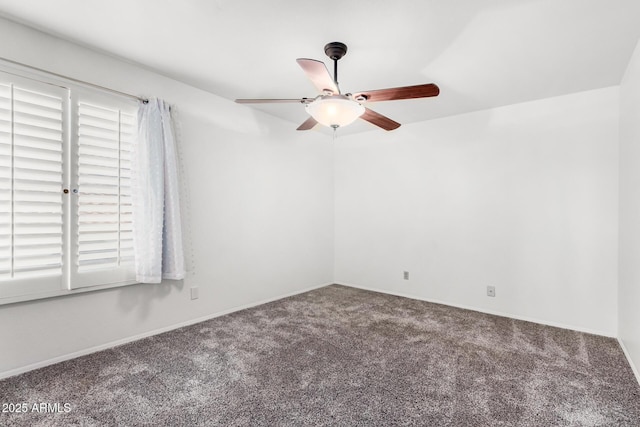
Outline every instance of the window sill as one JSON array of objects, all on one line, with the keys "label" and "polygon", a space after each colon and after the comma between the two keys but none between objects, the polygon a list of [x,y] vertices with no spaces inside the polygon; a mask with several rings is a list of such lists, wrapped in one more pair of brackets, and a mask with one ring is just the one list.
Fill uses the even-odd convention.
[{"label": "window sill", "polygon": [[0,298],[0,306],[11,304],[45,299],[66,296],[79,294],[89,292],[133,285],[140,283],[132,279],[131,281],[99,285],[74,289],[64,289],[31,294],[9,297]]}]

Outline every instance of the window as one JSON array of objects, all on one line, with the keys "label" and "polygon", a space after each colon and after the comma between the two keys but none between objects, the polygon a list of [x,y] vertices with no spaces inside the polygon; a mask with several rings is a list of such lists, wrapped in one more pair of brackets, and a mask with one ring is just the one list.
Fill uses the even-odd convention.
[{"label": "window", "polygon": [[134,279],[130,171],[137,105],[133,100],[104,94],[99,91],[53,81],[18,76],[11,71],[0,71],[0,303],[65,294],[84,288],[132,283]]}]

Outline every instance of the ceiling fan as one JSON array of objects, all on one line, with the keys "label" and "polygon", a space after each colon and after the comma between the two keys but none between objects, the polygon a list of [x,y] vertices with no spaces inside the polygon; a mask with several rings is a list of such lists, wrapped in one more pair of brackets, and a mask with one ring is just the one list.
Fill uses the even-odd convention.
[{"label": "ceiling fan", "polygon": [[326,45],[324,49],[327,56],[334,61],[334,74],[332,78],[325,64],[321,61],[304,58],[298,58],[297,62],[320,93],[315,98],[283,99],[236,99],[235,102],[243,104],[276,103],[299,103],[304,104],[310,117],[299,126],[296,130],[310,130],[318,123],[334,129],[350,124],[359,118],[388,131],[399,128],[399,123],[364,106],[368,102],[373,102],[434,97],[439,94],[439,87],[434,84],[425,84],[342,94],[338,84],[338,61],[347,53],[347,46],[340,42],[331,42]]}]

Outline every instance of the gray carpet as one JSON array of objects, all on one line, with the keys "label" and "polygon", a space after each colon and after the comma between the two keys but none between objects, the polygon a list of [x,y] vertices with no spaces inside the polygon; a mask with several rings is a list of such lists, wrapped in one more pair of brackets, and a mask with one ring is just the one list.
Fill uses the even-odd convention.
[{"label": "gray carpet", "polygon": [[[49,425],[144,425],[299,426],[303,425],[378,426],[407,425],[434,426],[640,426],[640,388],[616,340],[439,305],[334,285],[239,312],[0,381],[0,403],[60,403],[60,413],[0,414],[0,425],[44,426]],[[64,403],[70,404],[70,412],[64,412]]]}]

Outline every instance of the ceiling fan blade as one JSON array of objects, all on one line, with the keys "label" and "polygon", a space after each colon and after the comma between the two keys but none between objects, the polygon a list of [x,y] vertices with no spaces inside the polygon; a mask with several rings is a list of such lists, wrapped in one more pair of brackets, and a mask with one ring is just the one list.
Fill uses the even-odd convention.
[{"label": "ceiling fan blade", "polygon": [[332,92],[334,94],[340,94],[339,90],[335,82],[328,71],[324,62],[316,60],[303,58],[297,58],[297,62],[319,92],[323,94],[328,91]]},{"label": "ceiling fan blade", "polygon": [[302,103],[304,104],[312,102],[315,98],[302,98],[298,99],[236,99],[235,102],[242,104],[250,104],[271,103]]},{"label": "ceiling fan blade", "polygon": [[318,122],[312,117],[310,116],[307,120],[300,125],[296,130],[302,131],[303,130],[309,130],[313,128]]},{"label": "ceiling fan blade", "polygon": [[408,86],[359,92],[353,94],[353,99],[358,100],[358,102],[371,102],[397,100],[433,97],[438,95],[440,91],[437,85],[433,84],[421,84],[423,85]]},{"label": "ceiling fan blade", "polygon": [[401,126],[401,124],[393,120],[370,109],[365,108],[365,112],[360,118],[388,131],[396,129]]}]

